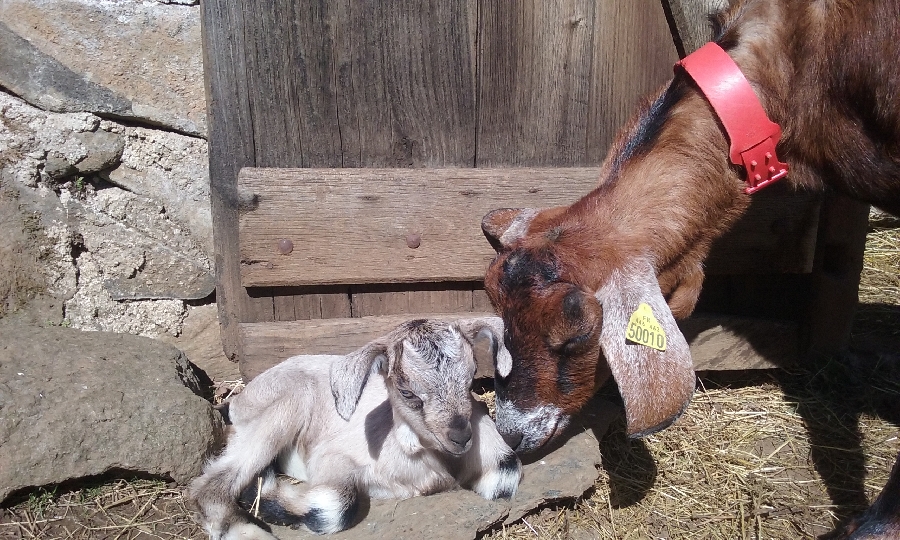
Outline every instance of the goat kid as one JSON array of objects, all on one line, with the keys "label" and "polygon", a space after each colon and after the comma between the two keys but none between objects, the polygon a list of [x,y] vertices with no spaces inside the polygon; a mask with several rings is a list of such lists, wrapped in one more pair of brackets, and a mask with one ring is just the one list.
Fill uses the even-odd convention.
[{"label": "goat kid", "polygon": [[[496,366],[497,427],[516,451],[530,451],[552,440],[611,374],[624,400],[629,436],[641,437],[669,426],[688,405],[696,384],[689,349],[675,321],[688,316],[695,307],[704,277],[703,263],[712,242],[733,224],[749,205],[741,170],[729,161],[729,141],[713,109],[687,74],[680,70],[621,133],[604,162],[598,187],[570,206],[545,209],[499,209],[486,215],[481,226],[497,254],[486,274],[484,287],[504,322],[511,363]],[[798,189],[821,190],[827,186],[900,216],[900,7],[897,0],[732,0],[731,6],[714,21],[716,41],[741,68],[769,117],[783,128],[777,155],[792,166],[787,182]],[[641,304],[647,304],[668,341],[665,351],[625,342],[629,320]]]},{"label": "goat kid", "polygon": [[[273,539],[262,523],[239,505],[239,498],[265,521],[282,525],[303,526],[316,533],[333,533],[349,527],[357,516],[359,498],[405,498],[449,490],[459,486],[472,489],[487,499],[510,498],[515,494],[522,475],[520,460],[502,439],[483,404],[473,400],[470,388],[476,368],[472,344],[478,339],[489,338],[492,354],[504,362],[508,354],[502,344],[502,322],[494,317],[453,321],[414,320],[403,324],[387,335],[346,356],[292,357],[254,378],[227,408],[232,427],[226,448],[188,488],[189,497],[199,509],[200,521],[212,539]],[[275,475],[276,466],[284,473],[305,483],[298,485]]]}]

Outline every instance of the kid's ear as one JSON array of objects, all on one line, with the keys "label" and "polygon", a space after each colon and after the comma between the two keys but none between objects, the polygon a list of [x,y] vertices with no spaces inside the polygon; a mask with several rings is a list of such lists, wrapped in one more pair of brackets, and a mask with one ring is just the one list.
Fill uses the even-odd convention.
[{"label": "kid's ear", "polygon": [[389,369],[388,346],[380,342],[372,342],[334,362],[331,367],[330,374],[331,389],[337,411],[344,420],[349,420],[355,410],[361,395],[370,375],[374,371],[385,371]]},{"label": "kid's ear", "polygon": [[[695,386],[695,375],[688,345],[663,297],[652,265],[642,263],[625,271],[617,269],[596,295],[603,308],[603,319],[600,344],[625,404],[628,436],[632,438],[644,437],[667,427],[680,416],[690,402]],[[646,305],[665,337],[665,351],[628,340],[629,322],[642,303]]]},{"label": "kid's ear", "polygon": [[498,317],[481,317],[483,318],[461,319],[454,323],[464,338],[474,347],[475,341],[481,339],[488,339],[490,344],[490,358],[476,358],[476,377],[493,376],[495,370],[501,373],[504,377],[509,375],[512,364],[512,358],[504,344],[504,329],[502,319]]}]

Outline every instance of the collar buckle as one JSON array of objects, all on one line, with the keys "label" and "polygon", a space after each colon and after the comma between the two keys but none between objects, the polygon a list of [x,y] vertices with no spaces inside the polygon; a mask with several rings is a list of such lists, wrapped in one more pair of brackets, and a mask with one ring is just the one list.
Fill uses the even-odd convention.
[{"label": "collar buckle", "polygon": [[758,144],[740,153],[742,162],[745,168],[747,186],[744,192],[751,194],[785,177],[788,172],[788,164],[780,162],[775,152],[775,142],[769,137]]}]

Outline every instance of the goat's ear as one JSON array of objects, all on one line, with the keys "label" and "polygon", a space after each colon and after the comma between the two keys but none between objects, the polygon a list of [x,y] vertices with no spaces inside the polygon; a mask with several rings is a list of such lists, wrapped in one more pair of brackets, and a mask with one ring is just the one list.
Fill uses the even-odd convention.
[{"label": "goat's ear", "polygon": [[388,358],[389,350],[388,346],[380,342],[372,342],[334,362],[331,367],[330,374],[331,389],[337,411],[344,420],[348,420],[355,410],[360,397],[371,373],[388,369],[389,362]]},{"label": "goat's ear", "polygon": [[482,219],[482,229],[485,236],[493,248],[499,252],[525,234],[531,221],[538,212],[534,209],[511,209],[505,208],[491,211]]},{"label": "goat's ear", "polygon": [[[475,377],[489,377],[494,375],[495,369],[504,376],[508,376],[512,366],[512,358],[504,344],[504,329],[502,319],[498,317],[481,317],[483,318],[461,319],[454,323],[462,335],[470,344],[476,352],[476,372]],[[485,358],[478,354],[479,348],[475,343],[483,339],[487,340],[489,347],[489,357]]]},{"label": "goat's ear", "polygon": [[[642,263],[625,271],[617,270],[596,294],[603,307],[603,317],[600,344],[624,401],[627,421],[627,432],[630,438],[643,437],[665,428],[675,421],[687,407],[695,387],[695,375],[688,345],[663,297],[651,264]],[[628,335],[630,320],[642,304],[650,307],[650,319],[654,319],[665,334],[666,343],[663,351],[629,340]],[[640,313],[646,315],[646,307]]]}]

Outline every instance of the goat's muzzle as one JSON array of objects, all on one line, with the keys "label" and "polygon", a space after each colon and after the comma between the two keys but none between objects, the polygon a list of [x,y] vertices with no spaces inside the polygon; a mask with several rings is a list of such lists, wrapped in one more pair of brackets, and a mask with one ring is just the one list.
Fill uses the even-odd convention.
[{"label": "goat's muzzle", "polygon": [[447,451],[456,455],[460,455],[471,449],[472,435],[472,431],[471,422],[466,418],[460,415],[456,415],[452,420],[445,437],[453,444],[446,446],[455,446],[456,450],[450,447],[446,448]]}]

